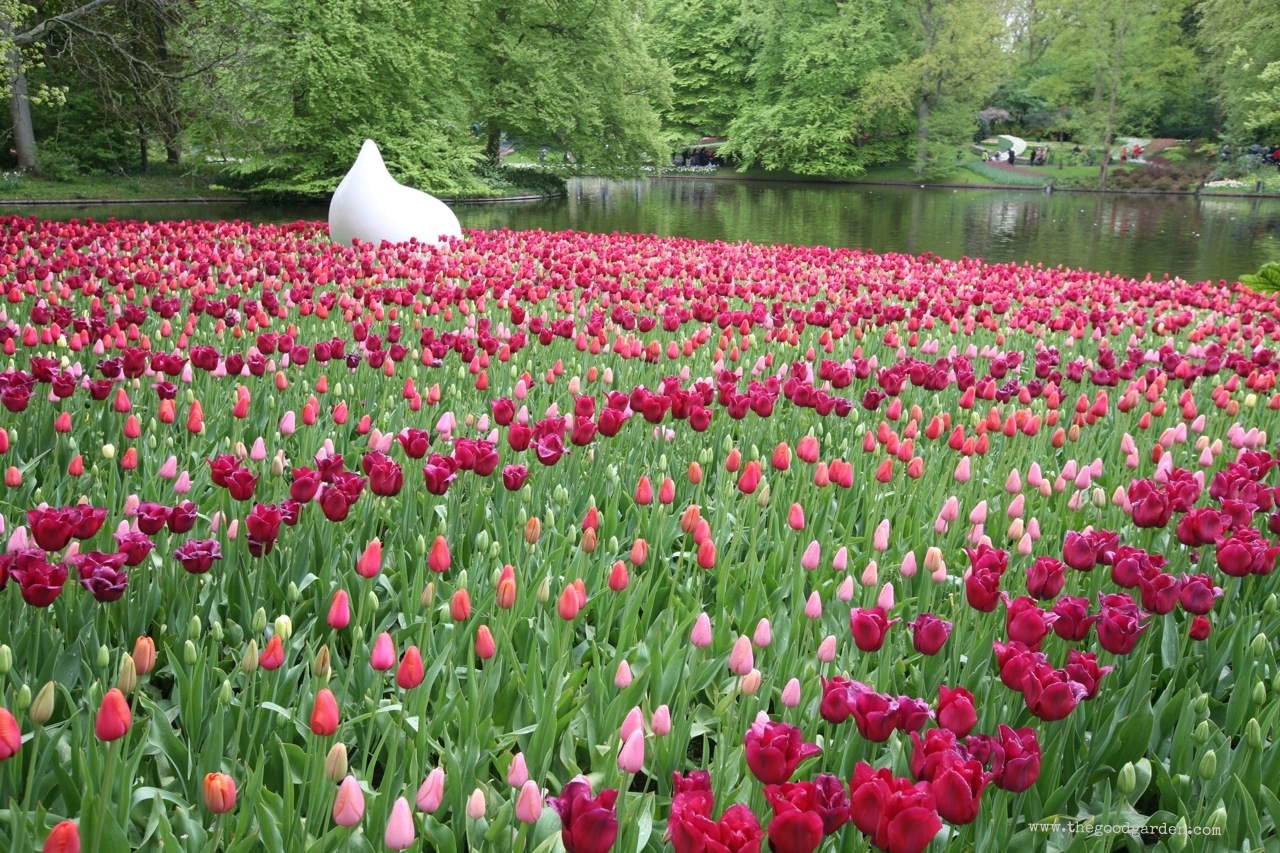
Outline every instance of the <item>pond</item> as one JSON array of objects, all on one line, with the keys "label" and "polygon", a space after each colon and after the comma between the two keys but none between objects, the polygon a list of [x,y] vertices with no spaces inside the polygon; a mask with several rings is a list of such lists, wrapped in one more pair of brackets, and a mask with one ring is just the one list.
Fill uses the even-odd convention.
[{"label": "pond", "polygon": [[[1280,256],[1280,200],[1270,199],[958,189],[679,178],[619,181],[593,178],[572,179],[567,197],[545,201],[455,205],[463,227],[650,233],[713,240],[841,246],[881,252],[932,253],[946,258],[979,257],[991,262],[1028,262],[1105,271],[1136,277],[1170,275],[1194,281],[1237,278]],[[96,219],[236,218],[262,222],[280,222],[327,217],[326,205],[290,208],[221,205],[132,205],[107,207],[0,208],[0,213],[18,212],[51,218],[92,217]]]}]

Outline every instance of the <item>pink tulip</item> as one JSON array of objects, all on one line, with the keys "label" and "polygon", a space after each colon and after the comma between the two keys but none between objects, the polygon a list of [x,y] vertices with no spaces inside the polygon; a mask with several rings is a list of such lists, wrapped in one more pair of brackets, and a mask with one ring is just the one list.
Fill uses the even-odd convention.
[{"label": "pink tulip", "polygon": [[467,817],[472,820],[479,820],[485,817],[487,806],[484,791],[479,788],[475,788],[468,799],[466,810]]},{"label": "pink tulip", "polygon": [[618,756],[618,766],[623,772],[634,774],[639,772],[643,768],[645,753],[644,735],[643,730],[635,730],[625,739]]},{"label": "pink tulip", "polygon": [[833,568],[837,571],[843,572],[847,569],[848,557],[848,552],[847,548],[842,546],[837,552],[833,560]]},{"label": "pink tulip", "polygon": [[956,467],[954,474],[954,481],[961,483],[967,483],[971,477],[971,469],[970,460],[967,456],[962,458]]},{"label": "pink tulip", "polygon": [[644,727],[643,714],[639,707],[635,705],[628,713],[619,731],[620,739],[626,741],[631,733],[635,731],[643,731]]},{"label": "pink tulip", "polygon": [[762,618],[758,623],[755,629],[752,640],[753,644],[759,648],[764,648],[770,645],[772,639],[771,626],[768,618]]},{"label": "pink tulip", "polygon": [[656,736],[661,737],[665,736],[670,733],[672,724],[669,706],[664,704],[659,706],[654,712],[650,721],[650,729]]},{"label": "pink tulip", "polygon": [[507,773],[507,781],[510,786],[518,788],[524,785],[529,778],[526,760],[522,753],[517,752],[513,758]]},{"label": "pink tulip", "polygon": [[445,780],[445,774],[443,768],[437,767],[430,771],[418,791],[416,801],[418,809],[427,813],[433,813],[438,810],[443,801]]},{"label": "pink tulip", "polygon": [[615,674],[614,682],[616,687],[623,689],[631,685],[633,677],[631,669],[627,661],[624,658],[618,665]]},{"label": "pink tulip", "polygon": [[353,775],[347,775],[340,784],[333,810],[333,819],[337,825],[350,828],[358,825],[363,816],[365,805],[363,793],[359,784]]},{"label": "pink tulip", "polygon": [[405,797],[399,797],[394,803],[384,836],[384,845],[393,850],[403,850],[412,846],[416,838],[416,830],[408,802]]},{"label": "pink tulip", "polygon": [[832,635],[828,635],[821,642],[818,649],[817,656],[820,661],[824,663],[829,663],[834,661],[837,648],[837,642],[836,637]]},{"label": "pink tulip", "polygon": [[804,613],[806,617],[812,620],[819,619],[823,611],[821,596],[817,591],[813,591],[809,597],[804,608]]},{"label": "pink tulip", "polygon": [[801,700],[801,686],[798,679],[792,678],[787,682],[782,691],[780,699],[781,703],[786,707],[794,708],[798,706]]},{"label": "pink tulip", "polygon": [[814,539],[806,548],[802,555],[801,564],[802,568],[809,570],[813,570],[818,567],[820,560],[820,544]]},{"label": "pink tulip", "polygon": [[853,598],[855,590],[853,578],[847,575],[840,585],[837,591],[837,596],[839,600],[845,603],[849,603]]},{"label": "pink tulip", "polygon": [[887,550],[889,541],[890,529],[890,524],[888,519],[883,519],[878,525],[873,535],[873,547],[875,551],[883,552]]},{"label": "pink tulip", "polygon": [[699,648],[705,648],[711,645],[712,639],[712,627],[708,616],[705,612],[698,615],[696,620],[690,638],[691,644]]},{"label": "pink tulip", "polygon": [[397,653],[392,639],[389,633],[384,631],[377,638],[370,657],[370,664],[373,669],[380,671],[387,671],[395,667],[397,660]]},{"label": "pink tulip", "polygon": [[890,582],[884,584],[878,597],[877,605],[887,612],[893,608],[895,601],[894,585]]},{"label": "pink tulip", "polygon": [[526,824],[536,824],[541,816],[543,808],[543,797],[537,783],[531,780],[526,780],[522,785],[516,802],[515,815],[518,820]]},{"label": "pink tulip", "polygon": [[878,566],[876,561],[872,560],[868,564],[864,570],[860,579],[863,586],[870,587],[878,584]]},{"label": "pink tulip", "polygon": [[735,675],[746,675],[754,666],[754,658],[750,639],[743,634],[736,641],[729,658],[729,668]]}]

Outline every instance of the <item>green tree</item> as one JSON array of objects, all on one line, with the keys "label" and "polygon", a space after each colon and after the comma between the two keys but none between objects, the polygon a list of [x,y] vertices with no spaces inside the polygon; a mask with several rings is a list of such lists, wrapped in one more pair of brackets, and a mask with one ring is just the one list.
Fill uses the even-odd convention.
[{"label": "green tree", "polygon": [[1062,27],[1045,53],[1040,76],[1029,90],[1057,104],[1074,108],[1068,127],[1079,140],[1102,147],[1103,153],[1099,185],[1105,187],[1109,170],[1109,154],[1117,136],[1145,136],[1155,132],[1171,102],[1194,83],[1195,56],[1186,41],[1180,24],[1186,5],[1185,0],[1075,0],[1063,9]]},{"label": "green tree", "polygon": [[743,24],[749,33],[755,56],[749,71],[751,87],[729,129],[730,142],[726,150],[745,165],[826,176],[858,176],[870,165],[898,159],[910,121],[898,81],[883,73],[904,55],[898,6],[889,0],[846,2],[842,0],[746,0]]},{"label": "green tree", "polygon": [[912,83],[917,116],[914,172],[919,175],[955,166],[955,150],[968,145],[976,123],[976,113],[1007,71],[1008,59],[1003,47],[1005,24],[997,8],[985,0],[905,0],[905,7],[915,32],[916,46],[914,57],[895,70],[895,76]]},{"label": "green tree", "polygon": [[743,91],[747,86],[752,53],[741,18],[742,0],[711,0],[698,4],[682,0],[659,0],[650,17],[649,36],[654,52],[665,60],[671,72],[672,105],[664,117],[669,126],[692,136],[723,136],[738,113]]},{"label": "green tree", "polygon": [[1255,139],[1270,141],[1280,135],[1280,33],[1280,5],[1256,0],[1200,0],[1197,9],[1200,24],[1198,32],[1199,44],[1206,54],[1207,73],[1212,82],[1215,101],[1222,114],[1224,133],[1228,139],[1239,142]]},{"label": "green tree", "polygon": [[332,191],[353,162],[365,138],[377,141],[391,170],[401,181],[435,193],[474,192],[483,189],[471,171],[480,151],[467,127],[467,106],[459,84],[458,67],[465,44],[448,5],[409,0],[366,0],[358,5],[317,0],[263,0],[258,28],[244,62],[211,70],[202,80],[211,91],[221,91],[236,110],[200,127],[201,135],[219,148],[245,161],[234,169],[241,184],[268,194],[321,195]]},{"label": "green tree", "polygon": [[645,0],[474,0],[468,12],[456,12],[456,19],[465,22],[468,44],[460,58],[465,92],[475,124],[484,131],[486,158],[497,165],[503,134],[530,145],[549,144],[571,152],[577,162],[604,171],[632,168],[666,154],[659,113],[670,101],[669,76],[664,65],[648,54],[641,23],[648,9]]}]

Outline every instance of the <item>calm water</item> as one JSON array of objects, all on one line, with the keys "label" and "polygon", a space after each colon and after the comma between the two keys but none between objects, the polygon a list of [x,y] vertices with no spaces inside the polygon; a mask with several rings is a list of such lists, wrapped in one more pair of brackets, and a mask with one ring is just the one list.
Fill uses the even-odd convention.
[{"label": "calm water", "polygon": [[[993,262],[1029,262],[1113,272],[1138,277],[1168,273],[1191,280],[1234,279],[1280,257],[1280,200],[1055,193],[727,181],[680,179],[623,181],[574,179],[567,198],[536,202],[456,205],[463,227],[654,233],[713,240],[826,245],[862,248],[880,252],[933,253],[947,258],[980,257]],[[281,208],[211,205],[189,206],[135,206],[24,209],[23,213],[56,218],[113,216],[120,219],[219,218],[279,222],[326,217],[327,207]],[[19,212],[0,206],[0,213]]]}]

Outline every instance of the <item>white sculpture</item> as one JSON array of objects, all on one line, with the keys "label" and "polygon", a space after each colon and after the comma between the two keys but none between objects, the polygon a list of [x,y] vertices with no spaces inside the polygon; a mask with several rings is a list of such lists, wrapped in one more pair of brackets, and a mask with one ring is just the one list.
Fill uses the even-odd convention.
[{"label": "white sculpture", "polygon": [[422,244],[439,245],[451,237],[462,237],[458,219],[448,206],[435,197],[397,182],[387,170],[377,145],[371,140],[365,140],[357,159],[333,194],[329,210],[330,237],[336,243],[350,246],[353,237],[376,245],[384,240],[394,244],[416,238]]}]

